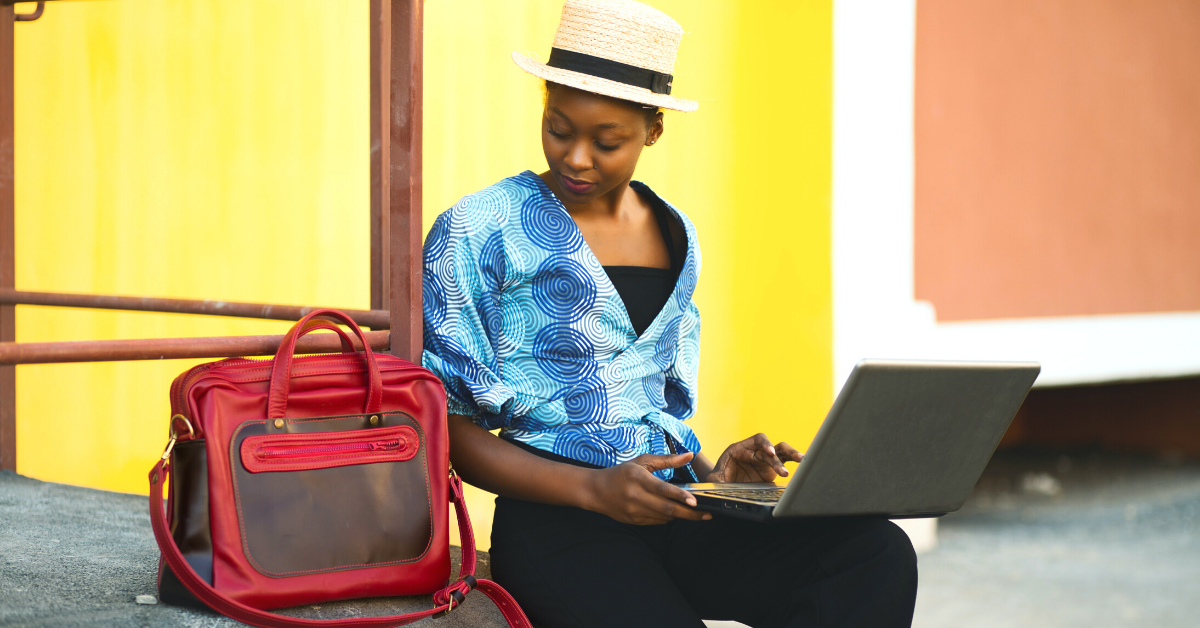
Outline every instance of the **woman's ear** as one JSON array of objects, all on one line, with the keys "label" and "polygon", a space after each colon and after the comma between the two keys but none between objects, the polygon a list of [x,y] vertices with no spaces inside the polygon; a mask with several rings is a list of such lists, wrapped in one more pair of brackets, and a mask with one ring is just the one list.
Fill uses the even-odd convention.
[{"label": "woman's ear", "polygon": [[648,146],[654,145],[661,137],[664,131],[663,114],[662,112],[658,112],[655,116],[653,122],[649,125],[645,145]]}]

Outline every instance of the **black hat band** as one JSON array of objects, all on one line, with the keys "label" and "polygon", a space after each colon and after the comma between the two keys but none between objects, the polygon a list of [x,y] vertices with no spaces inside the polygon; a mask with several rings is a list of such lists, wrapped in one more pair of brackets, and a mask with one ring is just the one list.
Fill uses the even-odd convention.
[{"label": "black hat band", "polygon": [[552,48],[547,66],[581,73],[649,90],[653,93],[670,95],[673,76],[627,64],[560,48]]}]

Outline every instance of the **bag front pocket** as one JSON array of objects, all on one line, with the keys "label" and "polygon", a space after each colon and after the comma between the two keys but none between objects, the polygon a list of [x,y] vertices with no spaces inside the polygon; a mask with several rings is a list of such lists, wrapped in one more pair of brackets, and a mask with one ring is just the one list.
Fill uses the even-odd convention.
[{"label": "bag front pocket", "polygon": [[419,438],[412,426],[402,426],[334,433],[301,433],[253,436],[245,439],[241,446],[241,461],[249,473],[295,471],[384,462],[397,462],[411,460],[419,448]]},{"label": "bag front pocket", "polygon": [[403,412],[385,412],[377,414],[280,420],[281,424],[260,420],[246,421],[235,430],[229,446],[234,495],[245,557],[265,576],[282,577],[401,564],[421,560],[433,539],[432,505],[424,436],[419,423]]}]

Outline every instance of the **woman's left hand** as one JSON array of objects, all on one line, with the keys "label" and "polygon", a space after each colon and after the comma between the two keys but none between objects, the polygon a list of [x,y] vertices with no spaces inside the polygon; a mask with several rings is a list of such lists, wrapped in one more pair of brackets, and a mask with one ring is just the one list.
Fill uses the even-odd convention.
[{"label": "woman's left hand", "polygon": [[785,461],[800,462],[805,456],[784,441],[773,446],[765,434],[760,433],[729,446],[716,462],[712,470],[700,481],[715,483],[740,482],[772,482],[776,477],[789,475],[789,471],[783,466]]}]

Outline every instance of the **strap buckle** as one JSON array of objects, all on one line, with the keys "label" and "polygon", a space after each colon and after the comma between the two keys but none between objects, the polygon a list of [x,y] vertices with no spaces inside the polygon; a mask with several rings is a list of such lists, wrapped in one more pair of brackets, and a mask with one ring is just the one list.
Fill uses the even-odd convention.
[{"label": "strap buckle", "polygon": [[444,593],[446,595],[448,608],[432,616],[435,618],[440,618],[446,616],[457,607],[461,607],[465,600],[466,594],[475,589],[477,585],[477,579],[472,575],[467,575],[460,578],[446,588],[434,595],[436,603],[438,597]]}]

